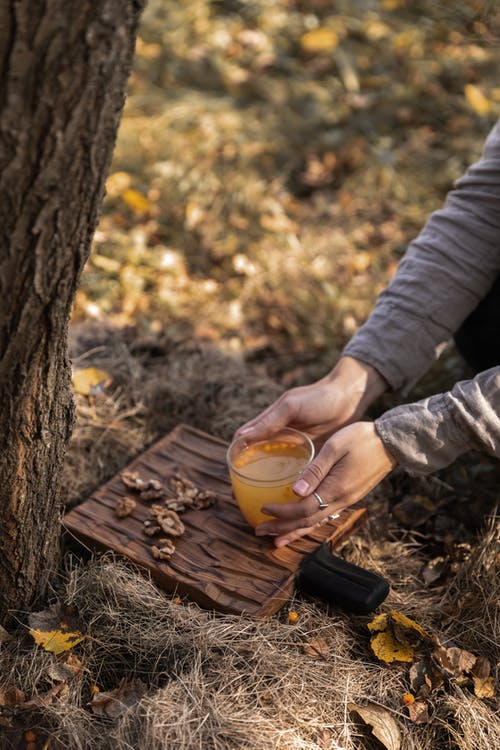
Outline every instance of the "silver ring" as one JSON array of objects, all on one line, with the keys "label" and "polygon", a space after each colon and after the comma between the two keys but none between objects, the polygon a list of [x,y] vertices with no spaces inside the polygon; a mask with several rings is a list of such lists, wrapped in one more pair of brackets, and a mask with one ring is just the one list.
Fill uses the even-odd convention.
[{"label": "silver ring", "polygon": [[314,496],[318,503],[318,507],[320,510],[324,509],[328,507],[328,503],[325,503],[321,497],[318,492],[312,492],[313,496]]},{"label": "silver ring", "polygon": [[332,513],[328,515],[328,520],[331,521],[335,520],[335,519],[339,518],[340,514],[341,513]]}]

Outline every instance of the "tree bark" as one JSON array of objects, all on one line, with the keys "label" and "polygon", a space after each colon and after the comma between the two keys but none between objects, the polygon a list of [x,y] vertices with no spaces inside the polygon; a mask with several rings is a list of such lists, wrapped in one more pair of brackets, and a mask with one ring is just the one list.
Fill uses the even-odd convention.
[{"label": "tree bark", "polygon": [[74,423],[67,344],[68,323],[77,282],[89,252],[124,99],[125,87],[131,64],[141,0],[0,0],[0,622],[8,619],[13,610],[27,609],[44,593],[51,574],[57,569],[60,513],[60,479],[65,449]]}]

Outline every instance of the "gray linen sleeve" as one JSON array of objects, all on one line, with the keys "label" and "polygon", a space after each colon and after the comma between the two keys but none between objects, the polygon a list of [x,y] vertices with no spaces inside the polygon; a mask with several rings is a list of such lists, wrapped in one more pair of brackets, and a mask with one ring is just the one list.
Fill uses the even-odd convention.
[{"label": "gray linen sleeve", "polygon": [[397,407],[387,412],[375,421],[375,427],[384,444],[396,459],[410,474],[427,474],[448,465],[457,457],[470,449],[482,450],[500,459],[500,366],[479,373],[474,379],[457,383],[451,391],[431,397],[415,403]]},{"label": "gray linen sleeve", "polygon": [[488,136],[481,159],[470,167],[448,195],[444,207],[433,214],[419,235],[410,245],[393,280],[379,298],[368,320],[346,346],[343,353],[372,365],[383,375],[392,389],[407,393],[438,356],[447,341],[489,290],[500,271],[500,120]]}]

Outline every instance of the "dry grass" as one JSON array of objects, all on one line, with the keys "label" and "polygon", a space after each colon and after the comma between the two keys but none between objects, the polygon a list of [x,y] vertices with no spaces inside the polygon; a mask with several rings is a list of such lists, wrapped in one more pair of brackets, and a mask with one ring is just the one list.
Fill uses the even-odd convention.
[{"label": "dry grass", "polygon": [[[166,746],[182,750],[208,750],[290,748],[314,749],[375,747],[348,715],[347,703],[373,701],[393,714],[402,732],[404,748],[423,750],[454,748],[462,750],[489,750],[500,742],[500,730],[491,701],[480,701],[467,689],[454,685],[432,698],[433,721],[420,727],[408,721],[400,699],[409,686],[407,666],[389,669],[376,661],[369,649],[366,618],[354,618],[298,597],[291,605],[301,614],[298,625],[288,625],[285,614],[259,622],[233,616],[217,616],[187,604],[176,604],[130,566],[108,556],[84,565],[70,558],[57,595],[77,610],[88,635],[77,651],[84,669],[71,683],[67,702],[56,702],[31,717],[30,725],[39,733],[50,731],[51,749],[86,750],[163,750]],[[445,631],[456,643],[486,655],[494,662],[499,654],[499,644],[494,644],[499,588],[491,566],[495,552],[493,525],[474,555],[448,582],[448,592],[423,591],[415,574],[422,562],[417,551],[398,542],[387,542],[385,571],[395,587],[383,609],[394,607],[416,617],[433,632],[439,632],[438,621],[464,590],[464,581],[474,582],[467,589],[467,614],[454,619]],[[56,659],[22,640],[3,646],[0,656],[2,683],[13,683],[30,693],[46,689],[51,683],[46,671]],[[146,693],[115,722],[94,716],[86,707],[93,683],[104,689],[116,688],[122,678],[143,680]],[[301,644],[319,636],[328,642],[328,654],[320,660],[304,655]],[[364,563],[377,568],[377,561],[367,557]],[[371,543],[369,527],[361,538]],[[346,554],[355,549],[355,542],[346,545]]]}]

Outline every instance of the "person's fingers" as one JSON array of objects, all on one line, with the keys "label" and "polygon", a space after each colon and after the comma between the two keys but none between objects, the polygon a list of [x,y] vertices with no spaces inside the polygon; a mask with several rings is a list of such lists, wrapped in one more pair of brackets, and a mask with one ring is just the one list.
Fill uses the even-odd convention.
[{"label": "person's fingers", "polygon": [[287,392],[260,414],[256,417],[243,425],[236,432],[234,438],[244,438],[256,441],[267,437],[277,432],[290,424],[294,416],[294,407],[293,397]]},{"label": "person's fingers", "polygon": [[295,540],[304,536],[311,531],[311,527],[302,527],[304,528],[299,528],[287,533],[278,536],[274,539],[274,543],[277,548],[280,548],[289,544]]},{"label": "person's fingers", "polygon": [[[340,512],[349,502],[344,497],[329,501],[327,508],[320,510],[316,498],[310,497],[298,503],[279,505],[266,506],[270,515],[273,508],[274,518],[258,525],[255,529],[256,536],[263,536],[272,534],[280,536],[288,532],[294,531],[300,528],[305,528],[309,529],[318,523],[327,519],[330,514]],[[328,496],[326,487],[323,491],[325,498],[331,497],[331,492]]]},{"label": "person's fingers", "polygon": [[307,466],[293,486],[293,491],[298,495],[302,497],[306,497],[316,490],[329,474],[333,467],[343,456],[337,451],[335,436],[326,441],[313,461]]}]

